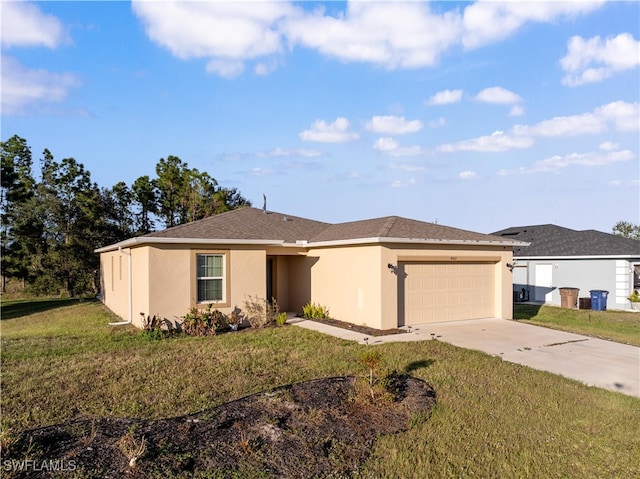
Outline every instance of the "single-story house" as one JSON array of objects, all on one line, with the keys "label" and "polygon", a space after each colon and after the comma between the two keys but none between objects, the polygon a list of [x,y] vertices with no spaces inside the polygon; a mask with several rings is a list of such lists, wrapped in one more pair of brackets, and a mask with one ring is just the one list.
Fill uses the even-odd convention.
[{"label": "single-story house", "polygon": [[589,298],[591,290],[607,290],[607,309],[630,309],[630,302],[626,299],[634,289],[640,289],[640,241],[593,230],[578,231],[550,224],[542,225],[513,227],[492,233],[500,237],[519,240],[530,244],[526,246],[515,246],[514,253],[513,287],[516,298],[561,305],[561,298],[558,289],[564,287],[579,288],[579,297]]},{"label": "single-story house", "polygon": [[191,308],[212,305],[227,314],[237,308],[242,311],[246,296],[276,299],[281,311],[300,312],[306,303],[315,302],[327,307],[332,318],[381,329],[439,321],[450,321],[491,317],[511,318],[513,297],[510,265],[513,247],[523,245],[518,241],[394,216],[336,224],[331,224],[260,209],[246,207],[96,249],[100,255],[101,298],[105,305],[126,321],[141,327],[141,315],[157,315],[174,323]]}]

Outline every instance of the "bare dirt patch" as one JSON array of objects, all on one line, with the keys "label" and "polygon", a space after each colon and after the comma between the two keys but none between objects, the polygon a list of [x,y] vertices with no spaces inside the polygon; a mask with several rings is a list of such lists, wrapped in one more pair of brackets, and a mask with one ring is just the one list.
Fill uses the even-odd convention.
[{"label": "bare dirt patch", "polygon": [[[393,434],[407,430],[414,421],[427,419],[436,401],[435,392],[426,382],[404,375],[391,375],[382,381],[374,399],[370,395],[369,383],[361,378],[351,377],[329,378],[293,384],[243,398],[193,415],[159,420],[144,420],[113,418],[84,418],[61,424],[24,432],[3,456],[3,477],[19,478],[26,477],[144,478],[161,477],[275,477],[279,478],[324,477],[353,477],[366,459],[377,437],[383,434]],[[140,446],[144,441],[143,452],[133,466],[129,466],[132,446]]]}]

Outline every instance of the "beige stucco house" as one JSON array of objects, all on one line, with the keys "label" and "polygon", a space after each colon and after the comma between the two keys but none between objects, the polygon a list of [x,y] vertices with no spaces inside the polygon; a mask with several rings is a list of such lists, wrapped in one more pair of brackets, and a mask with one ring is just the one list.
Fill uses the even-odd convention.
[{"label": "beige stucco house", "polygon": [[158,315],[174,323],[192,307],[205,307],[209,304],[226,313],[242,308],[247,295],[276,299],[282,311],[300,312],[306,303],[313,301],[329,308],[330,315],[336,319],[381,329],[432,322],[494,317],[512,318],[512,280],[510,268],[513,247],[521,243],[513,240],[394,216],[337,224],[330,224],[259,209],[247,207],[99,248],[101,269],[101,296],[104,304],[123,319],[141,328],[141,315]]}]

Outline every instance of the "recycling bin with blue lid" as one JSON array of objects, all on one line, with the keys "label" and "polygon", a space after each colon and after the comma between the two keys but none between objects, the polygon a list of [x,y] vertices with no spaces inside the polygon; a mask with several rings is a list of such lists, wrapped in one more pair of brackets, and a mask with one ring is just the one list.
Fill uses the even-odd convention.
[{"label": "recycling bin with blue lid", "polygon": [[606,305],[609,291],[604,290],[590,290],[591,302],[591,309],[595,311],[606,311]]}]

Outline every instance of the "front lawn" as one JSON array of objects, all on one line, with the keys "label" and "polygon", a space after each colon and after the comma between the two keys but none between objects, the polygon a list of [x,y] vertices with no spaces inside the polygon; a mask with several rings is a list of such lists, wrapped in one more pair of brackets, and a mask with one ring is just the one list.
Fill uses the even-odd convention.
[{"label": "front lawn", "polygon": [[592,336],[613,341],[640,346],[640,313],[613,310],[599,311],[570,309],[544,305],[520,304],[514,304],[514,319],[524,321],[531,324],[548,327],[565,331]]},{"label": "front lawn", "polygon": [[[193,413],[275,386],[324,377],[364,374],[358,359],[362,352],[375,346],[365,346],[291,326],[197,338],[172,338],[153,342],[131,327],[110,328],[107,323],[113,319],[99,302],[87,301],[63,304],[30,314],[26,309],[2,321],[2,442],[9,442],[22,430],[66,421],[79,417],[122,417],[156,419]],[[640,468],[640,436],[636,433],[640,418],[640,399],[596,388],[470,350],[460,349],[434,339],[420,342],[382,344],[374,347],[383,354],[385,369],[406,372],[429,383],[435,389],[438,401],[428,421],[418,421],[410,431],[380,438],[357,477],[378,478],[479,477],[633,477]],[[144,458],[139,461],[140,472],[144,466]],[[179,477],[192,477],[186,472]]]}]

